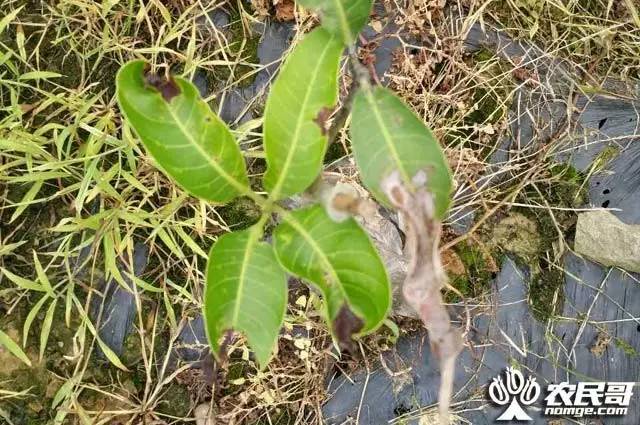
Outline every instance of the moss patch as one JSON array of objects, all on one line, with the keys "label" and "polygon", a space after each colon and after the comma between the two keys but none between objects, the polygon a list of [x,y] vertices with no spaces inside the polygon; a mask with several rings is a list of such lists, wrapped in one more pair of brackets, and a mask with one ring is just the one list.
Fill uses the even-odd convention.
[{"label": "moss patch", "polygon": [[245,63],[234,66],[221,66],[216,68],[214,72],[216,80],[226,81],[233,76],[235,83],[240,87],[246,87],[251,85],[255,80],[256,75],[255,68],[249,64],[259,64],[258,52],[258,48],[260,40],[260,36],[249,32],[245,27],[239,11],[234,9],[230,17],[230,23],[227,28],[229,41],[228,48],[228,52],[235,60]]},{"label": "moss patch", "polygon": [[492,243],[504,250],[515,254],[523,258],[532,258],[540,252],[541,240],[538,228],[537,223],[520,213],[514,212],[502,220],[493,228]]},{"label": "moss patch", "polygon": [[526,218],[530,222],[535,224],[535,233],[531,224],[526,232],[530,241],[536,241],[530,246],[518,244],[504,245],[511,252],[517,255],[519,260],[526,264],[531,271],[531,282],[529,286],[529,300],[534,317],[544,323],[560,313],[564,302],[564,274],[562,270],[548,262],[547,258],[555,258],[554,244],[559,240],[560,234],[569,243],[573,238],[578,214],[570,209],[586,204],[587,195],[584,175],[571,166],[563,164],[548,164],[548,177],[545,181],[536,183],[537,189],[528,189],[519,196],[519,202],[551,207],[553,209],[543,208],[531,208],[521,207],[514,209],[514,213]]},{"label": "moss patch", "polygon": [[224,221],[235,230],[239,230],[247,228],[254,224],[259,220],[261,212],[258,206],[254,202],[247,198],[238,198],[231,203],[218,208],[218,212]]},{"label": "moss patch", "polygon": [[174,383],[172,383],[167,389],[158,407],[158,411],[167,415],[178,417],[187,417],[191,409],[191,401],[189,392],[187,388],[181,385]]},{"label": "moss patch", "polygon": [[[492,153],[496,145],[497,140],[487,141],[487,137],[478,137],[478,129],[498,123],[504,120],[511,106],[511,99],[515,84],[511,71],[512,66],[507,62],[497,57],[495,52],[482,48],[467,60],[468,66],[483,77],[476,80],[466,100],[468,110],[464,111],[461,127],[447,133],[447,139],[452,141],[458,139],[463,140],[464,146],[478,151],[477,157],[487,157]],[[488,138],[493,139],[497,138],[497,134]]]},{"label": "moss patch", "polygon": [[498,79],[505,83],[504,85],[495,84],[489,88],[482,86],[475,88],[472,99],[474,108],[465,116],[465,125],[482,124],[492,124],[497,122],[505,116],[509,107],[509,102],[504,102],[510,95],[511,90],[514,85],[510,77],[506,78],[504,76],[509,75],[510,65],[505,61],[496,57],[495,53],[486,49],[482,49],[474,54],[473,58],[475,62],[483,65],[483,74],[488,78]]},{"label": "moss patch", "polygon": [[500,104],[500,100],[497,93],[481,87],[478,87],[474,92],[472,101],[475,107],[466,117],[465,124],[486,124],[495,123],[503,117],[505,110]]},{"label": "moss patch", "polygon": [[578,171],[572,166],[563,164],[554,164],[549,167],[549,178],[545,183],[537,183],[538,191],[534,190],[527,190],[518,200],[525,203],[533,203],[543,206],[547,204],[555,209],[551,210],[544,208],[518,208],[517,211],[537,222],[541,242],[540,251],[545,252],[551,250],[553,242],[559,239],[558,229],[568,241],[574,237],[574,228],[577,221],[577,212],[570,210],[584,205],[587,201],[587,192],[584,174]]},{"label": "moss patch", "polygon": [[600,152],[592,162],[590,169],[589,174],[600,172],[606,169],[610,162],[616,158],[620,152],[620,150],[617,146],[609,145]]},{"label": "moss patch", "polygon": [[[490,286],[490,282],[494,278],[487,256],[492,254],[485,251],[471,241],[465,241],[457,244],[454,250],[464,266],[466,273],[461,275],[450,275],[450,282],[465,298],[470,297],[476,297],[482,295]],[[450,302],[460,302],[460,297],[452,291],[448,291],[445,296],[445,301]]]}]

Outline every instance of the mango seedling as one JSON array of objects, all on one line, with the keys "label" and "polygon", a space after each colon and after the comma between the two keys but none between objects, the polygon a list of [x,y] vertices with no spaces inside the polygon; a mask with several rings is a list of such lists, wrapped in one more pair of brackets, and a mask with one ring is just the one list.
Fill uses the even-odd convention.
[{"label": "mango seedling", "polygon": [[[229,329],[244,333],[259,365],[265,367],[272,355],[285,314],[287,298],[287,273],[313,285],[322,295],[324,313],[337,343],[344,346],[353,338],[373,332],[383,323],[391,307],[391,288],[385,267],[368,235],[351,215],[338,218],[327,210],[325,202],[290,211],[279,202],[308,190],[320,176],[331,129],[326,125],[338,102],[338,67],[344,52],[348,48],[354,86],[342,112],[351,112],[350,134],[353,151],[363,184],[381,205],[397,209],[404,219],[411,266],[402,292],[423,320],[442,361],[443,376],[439,402],[443,418],[447,416],[455,359],[463,344],[459,333],[451,324],[439,292],[446,282],[438,251],[440,224],[450,204],[451,177],[443,152],[433,134],[400,98],[386,88],[374,87],[356,56],[354,45],[372,10],[372,0],[301,0],[302,5],[318,10],[322,24],[303,37],[286,59],[270,91],[265,110],[263,130],[267,168],[262,182],[268,196],[252,191],[242,153],[229,128],[200,97],[195,86],[183,78],[157,75],[149,64],[139,60],[127,63],[117,75],[117,98],[127,124],[131,126],[160,168],[193,196],[221,205],[241,196],[249,198],[262,209],[259,221],[248,229],[221,235],[209,253],[204,304],[207,334],[215,356],[222,356],[220,342]],[[277,221],[270,244],[264,241],[265,226],[276,216]],[[329,201],[330,208],[340,208],[340,203]],[[334,125],[343,125],[342,120],[335,119]]]}]

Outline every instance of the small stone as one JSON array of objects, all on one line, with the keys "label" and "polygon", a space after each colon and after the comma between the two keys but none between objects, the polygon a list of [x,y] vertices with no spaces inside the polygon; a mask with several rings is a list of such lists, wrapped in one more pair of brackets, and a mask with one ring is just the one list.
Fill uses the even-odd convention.
[{"label": "small stone", "polygon": [[224,31],[229,25],[231,20],[229,14],[220,8],[216,8],[216,9],[209,11],[205,17],[204,15],[202,20],[201,18],[198,23],[203,27],[211,29],[213,31]]},{"label": "small stone", "polygon": [[211,21],[215,27],[219,29],[223,29],[230,24],[230,17],[227,13],[220,9],[216,9],[209,14]]},{"label": "small stone", "polygon": [[202,403],[196,407],[194,413],[194,417],[197,425],[214,425],[214,419],[210,412],[210,403]]},{"label": "small stone", "polygon": [[640,225],[625,224],[610,212],[602,210],[583,213],[578,216],[575,240],[575,252],[593,261],[606,266],[616,266],[631,272],[640,272]]},{"label": "small stone", "polygon": [[378,33],[382,32],[383,26],[381,21],[377,20],[372,20],[370,23],[370,25],[376,33]]}]

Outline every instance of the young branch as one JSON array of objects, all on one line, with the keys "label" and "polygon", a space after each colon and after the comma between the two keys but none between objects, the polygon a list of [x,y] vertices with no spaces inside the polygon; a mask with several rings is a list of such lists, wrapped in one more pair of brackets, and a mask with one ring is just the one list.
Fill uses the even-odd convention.
[{"label": "young branch", "polygon": [[370,75],[367,69],[361,64],[357,55],[357,51],[355,46],[351,46],[348,50],[349,58],[349,64],[352,80],[346,97],[342,103],[342,107],[335,115],[331,125],[328,131],[328,146],[335,142],[340,131],[344,126],[351,112],[351,109],[356,92],[359,87],[368,87],[370,84]]}]

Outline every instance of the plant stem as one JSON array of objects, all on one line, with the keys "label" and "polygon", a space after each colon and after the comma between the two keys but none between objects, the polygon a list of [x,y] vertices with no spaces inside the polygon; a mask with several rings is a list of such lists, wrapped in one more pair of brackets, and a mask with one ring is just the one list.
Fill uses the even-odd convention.
[{"label": "plant stem", "polygon": [[350,114],[354,98],[359,87],[368,88],[370,85],[370,77],[368,71],[360,62],[357,55],[356,47],[352,45],[348,48],[349,63],[352,79],[347,95],[342,104],[340,110],[336,113],[331,126],[328,132],[328,146],[335,142],[340,131],[344,126]]}]

